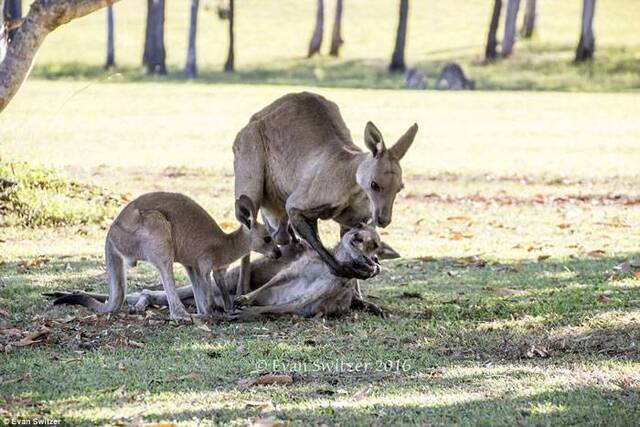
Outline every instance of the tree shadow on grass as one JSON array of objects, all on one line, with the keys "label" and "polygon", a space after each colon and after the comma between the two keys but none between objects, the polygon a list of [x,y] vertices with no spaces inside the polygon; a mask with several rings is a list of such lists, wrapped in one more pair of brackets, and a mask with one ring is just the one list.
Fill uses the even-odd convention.
[{"label": "tree shadow on grass", "polygon": [[[236,410],[225,409],[213,411],[196,411],[178,412],[179,419],[201,418],[224,422],[253,415],[265,418],[269,416],[286,421],[320,424],[330,418],[332,423],[350,425],[372,422],[379,425],[418,424],[427,422],[433,424],[513,425],[556,425],[568,424],[572,425],[605,423],[611,425],[633,424],[639,415],[640,394],[636,391],[613,391],[598,387],[568,387],[564,389],[522,396],[517,393],[506,393],[495,398],[481,399],[471,398],[460,403],[439,403],[438,395],[428,396],[418,396],[416,400],[426,398],[424,403],[399,403],[391,396],[383,401],[377,398],[376,403],[370,405],[351,402],[334,407],[329,403],[308,409],[275,410],[262,413],[256,410],[240,413]],[[153,420],[170,419],[176,416],[174,412],[151,414],[146,417]]]},{"label": "tree shadow on grass", "polygon": [[[461,64],[470,78],[476,80],[476,87],[481,90],[506,90],[603,91],[632,90],[640,88],[640,59],[633,50],[622,47],[605,47],[598,50],[596,58],[590,62],[576,65],[571,62],[574,47],[568,46],[525,47],[512,58],[489,66],[484,64],[475,56],[459,52],[443,58],[425,60],[409,65],[418,68],[425,74],[428,89],[433,89],[442,68],[447,62],[455,61]],[[251,64],[232,73],[202,67],[197,83],[309,86],[374,89],[401,89],[405,86],[403,73],[388,73],[387,62],[377,59],[365,59],[349,60],[326,58],[310,59],[287,59],[275,60],[270,63]],[[106,71],[101,66],[75,62],[58,64],[45,64],[37,66],[32,73],[33,77],[44,79],[64,79],[124,82],[188,82],[181,70],[170,70],[166,76],[148,76],[141,67],[121,67]]]},{"label": "tree shadow on grass", "polygon": [[[2,277],[9,275],[9,287],[0,291],[0,298],[11,302],[12,319],[25,321],[36,314],[58,319],[67,314],[78,317],[71,322],[50,324],[52,341],[41,347],[15,349],[9,355],[1,355],[0,376],[14,382],[0,383],[0,395],[34,399],[52,408],[112,408],[168,393],[220,393],[219,399],[274,399],[284,405],[293,403],[293,409],[271,411],[273,416],[313,421],[328,417],[347,424],[363,416],[380,414],[386,421],[411,421],[425,414],[445,422],[469,420],[473,416],[490,423],[494,415],[505,422],[518,414],[521,406],[529,407],[537,401],[534,395],[521,396],[506,405],[502,415],[492,414],[491,409],[510,396],[486,400],[476,399],[492,378],[438,378],[431,373],[447,366],[503,363],[548,366],[586,361],[604,363],[617,359],[640,361],[640,316],[632,301],[640,299],[638,286],[609,278],[620,257],[472,265],[446,258],[433,261],[403,260],[392,264],[390,270],[395,280],[385,273],[364,289],[392,308],[388,320],[361,313],[324,321],[319,319],[271,318],[242,323],[228,322],[210,325],[210,330],[137,318],[100,316],[83,319],[92,313],[84,308],[66,307],[53,309],[41,296],[37,277],[49,275],[47,289],[71,289],[101,282],[102,273],[95,273],[102,263],[96,259],[81,261],[54,258],[36,274],[19,275],[16,261],[1,266]],[[331,406],[334,400],[344,400],[341,388],[352,395],[365,386],[379,387],[381,396],[389,390],[410,395],[425,392],[425,384],[434,397],[422,404],[407,403],[395,404],[392,396],[368,405],[350,403]],[[570,413],[578,421],[583,408],[595,403],[605,413],[604,389],[583,394],[574,391],[577,400],[559,399],[551,407],[526,411],[550,415],[555,422],[560,413]],[[221,421],[257,414],[257,409],[222,408],[214,410],[143,410],[145,419],[211,417]],[[264,372],[293,371],[295,380],[293,388],[261,388],[248,390],[238,380],[254,378]],[[344,374],[335,363],[366,361],[373,365],[395,360],[408,361],[410,368],[407,372],[380,371]],[[438,404],[438,392],[453,395],[465,391],[472,393],[465,403]],[[492,277],[494,289],[507,288],[524,292],[504,295],[483,288]],[[305,371],[299,368],[322,361],[333,367],[325,371]],[[506,375],[516,379],[530,374],[511,366]],[[85,338],[98,344],[80,349],[74,343]],[[599,304],[598,295],[608,292],[609,300]],[[151,271],[141,274],[145,279],[157,277]],[[26,300],[33,303],[17,315]],[[518,418],[522,423],[530,423],[530,417]]]}]

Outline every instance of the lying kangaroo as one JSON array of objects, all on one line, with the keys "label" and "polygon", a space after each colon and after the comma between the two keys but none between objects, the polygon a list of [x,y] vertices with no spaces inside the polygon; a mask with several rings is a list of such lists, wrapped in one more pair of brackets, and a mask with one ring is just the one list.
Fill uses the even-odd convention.
[{"label": "lying kangaroo", "polygon": [[[282,254],[280,258],[276,259],[261,257],[251,262],[249,282],[249,289],[253,291],[261,287],[282,271],[286,269],[303,255],[317,257],[314,251],[304,242],[299,241],[284,246],[281,250]],[[129,294],[125,297],[126,303],[137,311],[144,311],[149,305],[158,306],[168,306],[166,291],[158,290],[142,290],[142,291]],[[177,293],[183,304],[190,306],[196,306],[193,291],[193,287],[189,285],[177,287]],[[236,267],[226,272],[224,280],[230,294],[235,294],[236,290],[234,284],[238,282],[240,274],[240,267]],[[384,242],[379,242],[380,246],[374,254],[381,259],[390,259],[399,258],[399,254]],[[65,298],[72,293],[61,291],[42,294],[48,297],[54,298],[54,304],[73,304]],[[90,293],[89,296],[101,302],[105,302],[109,296],[105,294]],[[222,298],[219,292],[214,287],[214,300],[222,306]]]},{"label": "lying kangaroo", "polygon": [[127,205],[117,217],[107,233],[105,254],[107,275],[109,284],[109,300],[103,303],[84,293],[74,293],[58,299],[56,303],[67,303],[84,305],[100,312],[113,312],[119,310],[125,298],[126,284],[124,265],[135,266],[140,259],[152,263],[160,273],[170,312],[170,318],[174,320],[191,320],[176,291],[172,263],[177,262],[184,266],[191,282],[199,314],[212,314],[213,303],[211,273],[222,297],[225,312],[230,313],[232,309],[232,301],[224,281],[224,273],[229,265],[253,250],[275,258],[280,257],[280,250],[275,244],[266,228],[256,221],[256,210],[251,200],[245,196],[240,196],[236,202],[236,214],[243,224],[240,228],[229,234],[224,233],[209,214],[190,198],[176,193],[155,192],[142,195]]},{"label": "lying kangaroo", "polygon": [[435,89],[444,90],[446,89],[451,90],[460,90],[467,89],[471,90],[475,89],[475,82],[466,78],[462,69],[457,63],[447,63],[441,72],[436,82]]},{"label": "lying kangaroo", "polygon": [[[396,195],[403,187],[400,162],[413,142],[418,128],[415,124],[388,150],[379,131],[370,121],[365,128],[365,143],[370,152],[366,153],[354,144],[337,106],[319,95],[304,92],[284,96],[254,115],[246,126],[239,132],[234,143],[235,195],[245,194],[260,208],[268,223],[277,228],[274,239],[280,244],[285,244],[290,240],[289,225],[316,251],[334,275],[349,278],[369,278],[374,272],[374,266],[358,262],[338,262],[318,238],[317,223],[319,219],[333,219],[340,224],[342,234],[356,225],[371,219],[375,225],[385,227],[391,222],[393,205]],[[238,289],[241,295],[247,289]]]},{"label": "lying kangaroo", "polygon": [[[249,289],[254,290],[264,285],[282,270],[308,250],[308,246],[301,241],[284,246],[281,250],[281,256],[277,258],[263,256],[251,262],[249,281]],[[150,290],[146,289],[126,295],[125,300],[129,307],[137,311],[144,311],[149,305],[158,306],[168,306],[168,301],[166,292],[162,290]],[[236,267],[226,272],[224,280],[230,295],[235,296],[236,284],[240,277],[240,267]],[[190,306],[196,306],[193,289],[191,285],[177,287],[177,293],[183,304]],[[74,301],[69,301],[66,297],[73,294],[70,292],[59,291],[42,294],[54,299],[54,305],[61,304],[78,304]],[[223,302],[222,296],[217,288],[213,288],[213,297],[216,304],[222,306]],[[87,293],[91,297],[101,302],[105,302],[108,298],[107,294]]]},{"label": "lying kangaroo", "polygon": [[[290,264],[263,286],[245,295],[236,297],[236,303],[244,307],[241,317],[246,317],[264,313],[290,313],[303,316],[326,315],[333,315],[346,312],[350,308],[356,289],[356,280],[336,276],[316,252],[308,250],[305,254]],[[376,256],[381,244],[380,238],[372,226],[358,226],[345,233],[340,242],[332,252],[338,262],[357,262],[373,266],[375,276],[380,270]]]}]

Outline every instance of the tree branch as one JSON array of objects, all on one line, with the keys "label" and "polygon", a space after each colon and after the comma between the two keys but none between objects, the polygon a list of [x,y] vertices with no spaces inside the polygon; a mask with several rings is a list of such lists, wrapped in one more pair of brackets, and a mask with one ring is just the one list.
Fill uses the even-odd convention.
[{"label": "tree branch", "polygon": [[30,72],[34,57],[47,35],[58,27],[114,3],[119,0],[34,0],[28,12],[10,44],[4,58],[0,58],[0,113],[4,110],[17,92]]}]

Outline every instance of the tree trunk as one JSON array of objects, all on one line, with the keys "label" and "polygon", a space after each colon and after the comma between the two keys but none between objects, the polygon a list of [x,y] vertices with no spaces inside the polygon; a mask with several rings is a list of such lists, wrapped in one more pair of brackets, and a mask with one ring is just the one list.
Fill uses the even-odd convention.
[{"label": "tree trunk", "polygon": [[581,24],[581,36],[576,51],[575,62],[581,62],[592,59],[595,49],[595,37],[593,31],[593,22],[595,11],[596,0],[583,0],[583,8]]},{"label": "tree trunk", "polygon": [[4,59],[8,48],[9,34],[8,29],[5,23],[5,12],[4,14],[5,6],[5,0],[0,0],[0,16],[0,64]]},{"label": "tree trunk", "polygon": [[75,19],[83,16],[114,3],[119,0],[36,0],[31,3],[29,12],[18,29],[4,57],[0,57],[0,112],[4,110],[18,90],[29,73],[35,54],[48,34],[58,27]]},{"label": "tree trunk", "polygon": [[108,69],[115,66],[115,57],[114,34],[114,22],[113,7],[108,5],[107,12],[107,50],[106,57],[105,68]]},{"label": "tree trunk", "polygon": [[[0,10],[4,10],[5,16],[11,20],[19,20],[22,16],[22,0],[6,0],[3,7]],[[14,28],[9,30],[9,40],[13,39],[14,36],[18,28]]]},{"label": "tree trunk", "polygon": [[518,12],[519,10],[520,0],[508,0],[506,11],[504,34],[501,51],[501,56],[505,58],[509,57],[512,53],[515,42],[517,19]]},{"label": "tree trunk", "polygon": [[149,74],[166,74],[166,55],[164,41],[165,2],[165,0],[147,0],[147,15],[144,50],[143,57],[143,65],[145,65]]},{"label": "tree trunk", "polygon": [[309,46],[308,57],[312,57],[312,56],[320,51],[321,46],[323,37],[324,19],[324,0],[317,0],[317,7],[315,27],[312,36]]},{"label": "tree trunk", "polygon": [[188,38],[188,50],[185,71],[186,78],[193,79],[197,77],[196,43],[199,0],[191,0],[191,5],[190,22]]},{"label": "tree trunk", "polygon": [[399,15],[395,46],[392,56],[391,62],[389,66],[389,71],[404,71],[406,68],[404,54],[407,28],[409,0],[400,0]]},{"label": "tree trunk", "polygon": [[489,29],[487,43],[485,53],[485,62],[494,62],[497,58],[497,32],[501,13],[502,5],[502,0],[495,0]]},{"label": "tree trunk", "polygon": [[524,17],[521,33],[522,37],[526,39],[531,38],[535,30],[535,26],[537,21],[537,0],[526,0],[525,12]]},{"label": "tree trunk", "polygon": [[336,9],[333,28],[331,44],[330,51],[330,56],[339,56],[339,50],[344,41],[342,38],[341,29],[341,25],[343,9],[343,0],[337,0],[336,5]]},{"label": "tree trunk", "polygon": [[224,66],[224,72],[233,72],[235,67],[234,64],[234,29],[235,13],[234,0],[229,0],[229,43],[227,59]]}]

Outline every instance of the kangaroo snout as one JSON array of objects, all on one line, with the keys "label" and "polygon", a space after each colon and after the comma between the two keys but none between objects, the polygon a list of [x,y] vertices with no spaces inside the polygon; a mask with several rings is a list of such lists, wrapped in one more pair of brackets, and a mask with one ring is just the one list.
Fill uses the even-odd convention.
[{"label": "kangaroo snout", "polygon": [[391,217],[389,216],[387,216],[377,215],[376,220],[376,225],[380,227],[384,228],[389,225],[391,221]]}]

